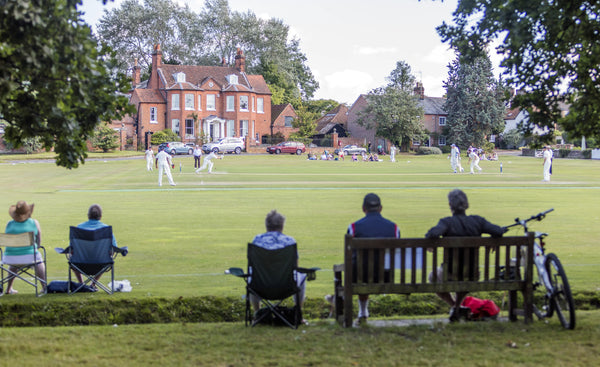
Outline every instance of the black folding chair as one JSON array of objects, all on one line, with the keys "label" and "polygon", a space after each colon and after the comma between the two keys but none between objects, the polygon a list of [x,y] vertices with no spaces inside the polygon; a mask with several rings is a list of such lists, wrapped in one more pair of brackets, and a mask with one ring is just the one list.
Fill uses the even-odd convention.
[{"label": "black folding chair", "polygon": [[[262,322],[268,317],[273,316],[295,330],[302,323],[302,315],[300,295],[301,289],[298,283],[298,277],[306,273],[306,280],[315,280],[318,268],[303,268],[297,267],[297,248],[296,244],[279,249],[269,250],[249,243],[247,252],[248,264],[247,274],[240,268],[230,268],[227,273],[244,278],[246,285],[246,305],[245,324],[253,326]],[[250,301],[250,295],[258,296],[268,312],[259,312],[253,319]],[[296,301],[291,319],[284,311],[286,309],[280,306],[283,301],[294,295]]]},{"label": "black folding chair", "polygon": [[[110,294],[114,293],[114,259],[119,254],[126,256],[128,252],[127,247],[118,248],[112,245],[112,241],[113,235],[111,226],[104,227],[94,230],[89,230],[71,226],[70,229],[70,246],[66,249],[56,248],[56,251],[67,256],[68,261],[69,279],[68,293],[72,294],[80,290],[86,285],[99,288]],[[98,279],[102,274],[110,270],[111,278],[110,287],[100,282]],[[82,275],[83,283],[72,283],[72,271],[77,271]],[[75,289],[70,288],[72,284],[78,284]]]}]

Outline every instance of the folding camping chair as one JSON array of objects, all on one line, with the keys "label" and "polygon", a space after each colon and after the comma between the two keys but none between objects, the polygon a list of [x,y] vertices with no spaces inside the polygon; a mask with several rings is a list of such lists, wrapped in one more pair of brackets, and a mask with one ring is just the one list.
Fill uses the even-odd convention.
[{"label": "folding camping chair", "polygon": [[[111,226],[104,227],[93,230],[89,230],[71,226],[70,229],[70,245],[67,249],[57,248],[55,249],[58,253],[67,255],[69,276],[68,293],[71,294],[80,290],[86,285],[99,288],[103,290],[108,294],[114,294],[114,260],[118,254],[127,255],[128,251],[127,247],[117,248],[112,245],[113,234]],[[98,279],[102,274],[110,270],[111,278],[110,287],[100,282]],[[72,271],[77,271],[82,275],[83,283],[72,283]],[[75,289],[70,288],[72,284],[77,284]]]},{"label": "folding camping chair", "polygon": [[[296,244],[279,249],[267,250],[249,242],[247,251],[248,269],[246,274],[241,268],[230,268],[227,273],[244,278],[246,285],[246,306],[245,321],[246,327],[250,322],[252,326],[265,321],[266,317],[273,317],[291,328],[296,329],[302,321],[302,313],[299,298],[301,291],[298,281],[299,274],[306,274],[306,280],[315,280],[318,268],[303,268],[297,267],[297,248]],[[262,303],[266,308],[265,312],[258,312],[256,317],[252,318],[252,311],[250,301],[250,294],[260,298]],[[288,310],[280,306],[283,301],[292,296],[296,297],[291,320],[284,310]]]},{"label": "folding camping chair", "polygon": [[[40,291],[39,287],[45,290],[46,278],[46,252],[44,246],[36,246],[43,256],[44,272],[43,279],[39,278],[35,272],[35,268],[39,261],[36,261],[35,251],[31,256],[31,260],[23,264],[12,264],[4,262],[4,255],[1,248],[10,247],[18,247],[35,246],[35,237],[34,232],[26,232],[19,234],[12,234],[0,233],[0,268],[1,272],[0,295],[2,294],[5,284],[12,278],[17,278],[22,280],[35,288],[36,296],[40,296],[45,294],[45,292]],[[17,268],[11,272],[10,267]]]}]

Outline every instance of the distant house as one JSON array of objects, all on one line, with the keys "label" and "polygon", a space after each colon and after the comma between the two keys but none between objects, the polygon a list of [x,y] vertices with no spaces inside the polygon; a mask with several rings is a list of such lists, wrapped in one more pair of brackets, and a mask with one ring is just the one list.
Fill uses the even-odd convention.
[{"label": "distant house", "polygon": [[[446,99],[439,97],[431,97],[425,96],[424,89],[422,83],[418,82],[413,92],[419,97],[419,103],[423,108],[424,112],[423,123],[424,128],[429,131],[429,138],[425,141],[412,141],[412,148],[422,145],[427,146],[442,146],[447,144],[443,131],[446,124],[447,114],[443,107]],[[375,136],[375,130],[366,128],[358,124],[359,115],[368,105],[367,95],[364,94],[359,96],[350,108],[348,114],[347,130],[350,136],[363,139],[365,144],[371,142],[373,147],[380,145],[389,150],[390,143],[383,138]]]},{"label": "distant house", "polygon": [[317,133],[312,138],[321,139],[328,135],[335,133],[337,133],[340,138],[346,137],[346,126],[348,122],[348,106],[341,104],[328,112],[326,114],[316,121],[316,127]]},{"label": "distant house", "polygon": [[[148,145],[151,134],[166,129],[170,129],[181,137],[181,141],[197,143],[215,140],[224,137],[254,137],[248,141],[260,140],[261,135],[270,135],[271,115],[271,93],[262,75],[250,75],[245,73],[245,57],[242,51],[238,49],[234,66],[198,66],[162,64],[162,52],[157,44],[152,55],[152,70],[148,81],[140,81],[140,66],[134,65],[132,78],[134,88],[131,93],[130,102],[137,110],[131,121],[113,122],[114,127],[127,131],[139,144]],[[125,126],[126,122],[132,127]]]},{"label": "distant house", "polygon": [[298,129],[292,126],[293,121],[298,118],[298,117],[292,105],[288,103],[289,104],[272,105],[271,112],[271,121],[269,135],[275,135],[280,133],[284,136],[286,140],[289,138],[290,134],[298,131]]},{"label": "distant house", "polygon": [[446,101],[446,98],[440,97],[429,97],[425,95],[423,84],[419,81],[414,89],[415,94],[419,96],[419,103],[422,107],[424,112],[423,123],[424,128],[429,132],[428,140],[421,142],[413,141],[413,147],[421,145],[428,146],[443,146],[452,142],[446,142],[446,137],[443,133],[443,130],[446,125],[447,113],[443,107]]}]

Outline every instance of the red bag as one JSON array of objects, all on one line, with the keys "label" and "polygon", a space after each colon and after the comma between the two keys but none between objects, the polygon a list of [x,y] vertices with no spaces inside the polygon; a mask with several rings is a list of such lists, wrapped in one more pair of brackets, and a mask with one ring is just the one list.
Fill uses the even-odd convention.
[{"label": "red bag", "polygon": [[494,318],[498,315],[500,310],[498,306],[491,300],[486,300],[475,298],[476,297],[467,296],[462,303],[462,306],[470,308],[471,312],[470,318],[474,320],[485,318]]}]

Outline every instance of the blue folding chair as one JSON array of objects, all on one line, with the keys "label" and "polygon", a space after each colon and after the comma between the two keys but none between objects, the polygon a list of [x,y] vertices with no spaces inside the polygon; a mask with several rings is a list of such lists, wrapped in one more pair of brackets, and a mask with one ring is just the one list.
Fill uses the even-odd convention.
[{"label": "blue folding chair", "polygon": [[[104,290],[108,294],[114,294],[114,260],[118,254],[127,255],[128,251],[127,247],[114,247],[112,243],[113,235],[111,226],[104,227],[94,230],[89,230],[71,226],[70,229],[70,246],[66,249],[61,249],[57,248],[56,251],[67,256],[69,273],[68,294],[75,293],[87,285]],[[99,277],[104,273],[110,271],[111,277],[110,287],[100,282]],[[73,271],[77,271],[82,275],[83,283],[72,283],[72,275]],[[71,289],[71,284],[78,284],[75,289]]]}]

